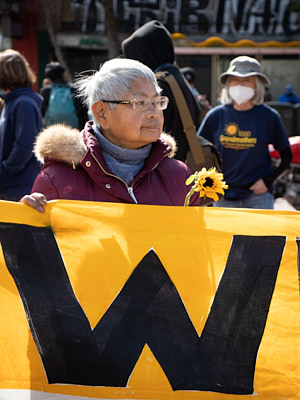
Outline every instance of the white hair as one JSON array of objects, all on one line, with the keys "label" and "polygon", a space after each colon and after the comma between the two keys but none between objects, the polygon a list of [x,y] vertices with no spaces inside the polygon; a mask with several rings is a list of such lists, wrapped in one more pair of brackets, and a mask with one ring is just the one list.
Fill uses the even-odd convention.
[{"label": "white hair", "polygon": [[[147,66],[138,61],[124,58],[114,58],[104,63],[99,70],[88,76],[81,76],[75,80],[74,86],[77,91],[77,97],[81,98],[82,102],[90,109],[95,102],[103,100],[123,100],[123,97],[131,88],[132,83],[141,80],[145,80],[150,83],[153,83],[158,93],[161,93],[161,89],[158,85],[155,75],[151,69]],[[113,108],[117,105],[109,104],[109,108]]]},{"label": "white hair", "polygon": [[[256,75],[255,78],[256,85],[255,90],[255,94],[251,101],[253,104],[258,105],[262,104],[264,102],[265,88],[263,83]],[[231,104],[234,102],[233,101],[229,94],[229,86],[228,79],[226,79],[224,86],[222,89],[220,98],[220,102],[223,104]]]}]

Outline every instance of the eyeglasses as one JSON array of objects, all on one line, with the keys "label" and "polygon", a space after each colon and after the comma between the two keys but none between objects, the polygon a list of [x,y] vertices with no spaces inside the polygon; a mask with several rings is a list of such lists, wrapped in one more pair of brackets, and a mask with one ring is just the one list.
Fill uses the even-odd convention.
[{"label": "eyeglasses", "polygon": [[169,98],[166,96],[158,96],[152,101],[148,98],[141,99],[125,100],[99,100],[105,103],[120,104],[132,104],[134,110],[140,111],[144,111],[149,109],[150,105],[152,104],[155,106],[156,110],[165,110],[167,107],[169,102]]}]

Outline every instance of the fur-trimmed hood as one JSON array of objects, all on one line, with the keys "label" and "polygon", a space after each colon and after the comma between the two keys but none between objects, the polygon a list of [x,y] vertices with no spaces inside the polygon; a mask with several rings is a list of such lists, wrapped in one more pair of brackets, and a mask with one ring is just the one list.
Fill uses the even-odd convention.
[{"label": "fur-trimmed hood", "polygon": [[33,151],[38,160],[43,163],[46,158],[49,158],[65,162],[72,165],[73,163],[78,164],[87,152],[87,147],[81,138],[79,130],[71,128],[62,124],[56,124],[50,126],[39,133],[36,139]]},{"label": "fur-trimmed hood", "polygon": [[[71,165],[78,165],[87,152],[87,147],[80,132],[76,129],[71,128],[62,124],[57,124],[49,127],[40,132],[36,139],[33,152],[38,160],[43,163],[46,158],[58,160]],[[160,140],[164,142],[171,150],[167,157],[173,158],[177,148],[175,139],[171,136],[165,133],[161,133]]]}]

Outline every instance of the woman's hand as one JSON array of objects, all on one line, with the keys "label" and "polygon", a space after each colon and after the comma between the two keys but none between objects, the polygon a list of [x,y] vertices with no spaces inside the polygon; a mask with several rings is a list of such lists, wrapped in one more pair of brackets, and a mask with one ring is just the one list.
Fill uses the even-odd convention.
[{"label": "woman's hand", "polygon": [[46,198],[43,194],[39,193],[33,193],[30,195],[26,195],[19,201],[33,208],[39,212],[42,213],[45,211],[44,207],[47,203],[47,199]]},{"label": "woman's hand", "polygon": [[257,194],[261,194],[265,193],[268,189],[263,180],[264,179],[260,179],[256,181],[250,188],[253,192]]}]

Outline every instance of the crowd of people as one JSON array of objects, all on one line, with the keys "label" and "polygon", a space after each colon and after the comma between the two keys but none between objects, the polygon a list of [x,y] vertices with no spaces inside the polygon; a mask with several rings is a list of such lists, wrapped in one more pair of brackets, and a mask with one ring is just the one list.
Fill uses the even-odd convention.
[{"label": "crowd of people", "polygon": [[[47,201],[55,199],[83,200],[156,205],[183,206],[190,186],[185,184],[192,171],[185,162],[189,146],[175,97],[166,77],[172,75],[182,92],[198,134],[213,143],[221,156],[224,178],[229,187],[223,199],[214,205],[221,207],[237,207],[271,209],[274,203],[273,182],[290,164],[292,155],[287,134],[279,113],[264,103],[265,87],[270,85],[269,79],[261,70],[261,65],[255,58],[243,56],[234,58],[226,71],[220,75],[219,82],[222,88],[219,106],[213,107],[207,101],[205,112],[201,114],[200,96],[195,87],[195,71],[190,67],[181,69],[177,66],[171,34],[159,21],[150,21],[138,29],[122,43],[122,57],[107,61],[93,74],[83,75],[72,84],[66,81],[63,67],[56,61],[46,65],[43,86],[38,94],[32,90],[35,76],[26,59],[18,52],[11,49],[0,53],[0,86],[5,104],[0,117],[0,196],[2,200],[21,201],[43,213]],[[279,153],[281,161],[274,169],[268,149],[271,143]],[[71,120],[53,119],[64,107],[76,116]],[[191,206],[202,205],[196,192],[190,201]]]}]

